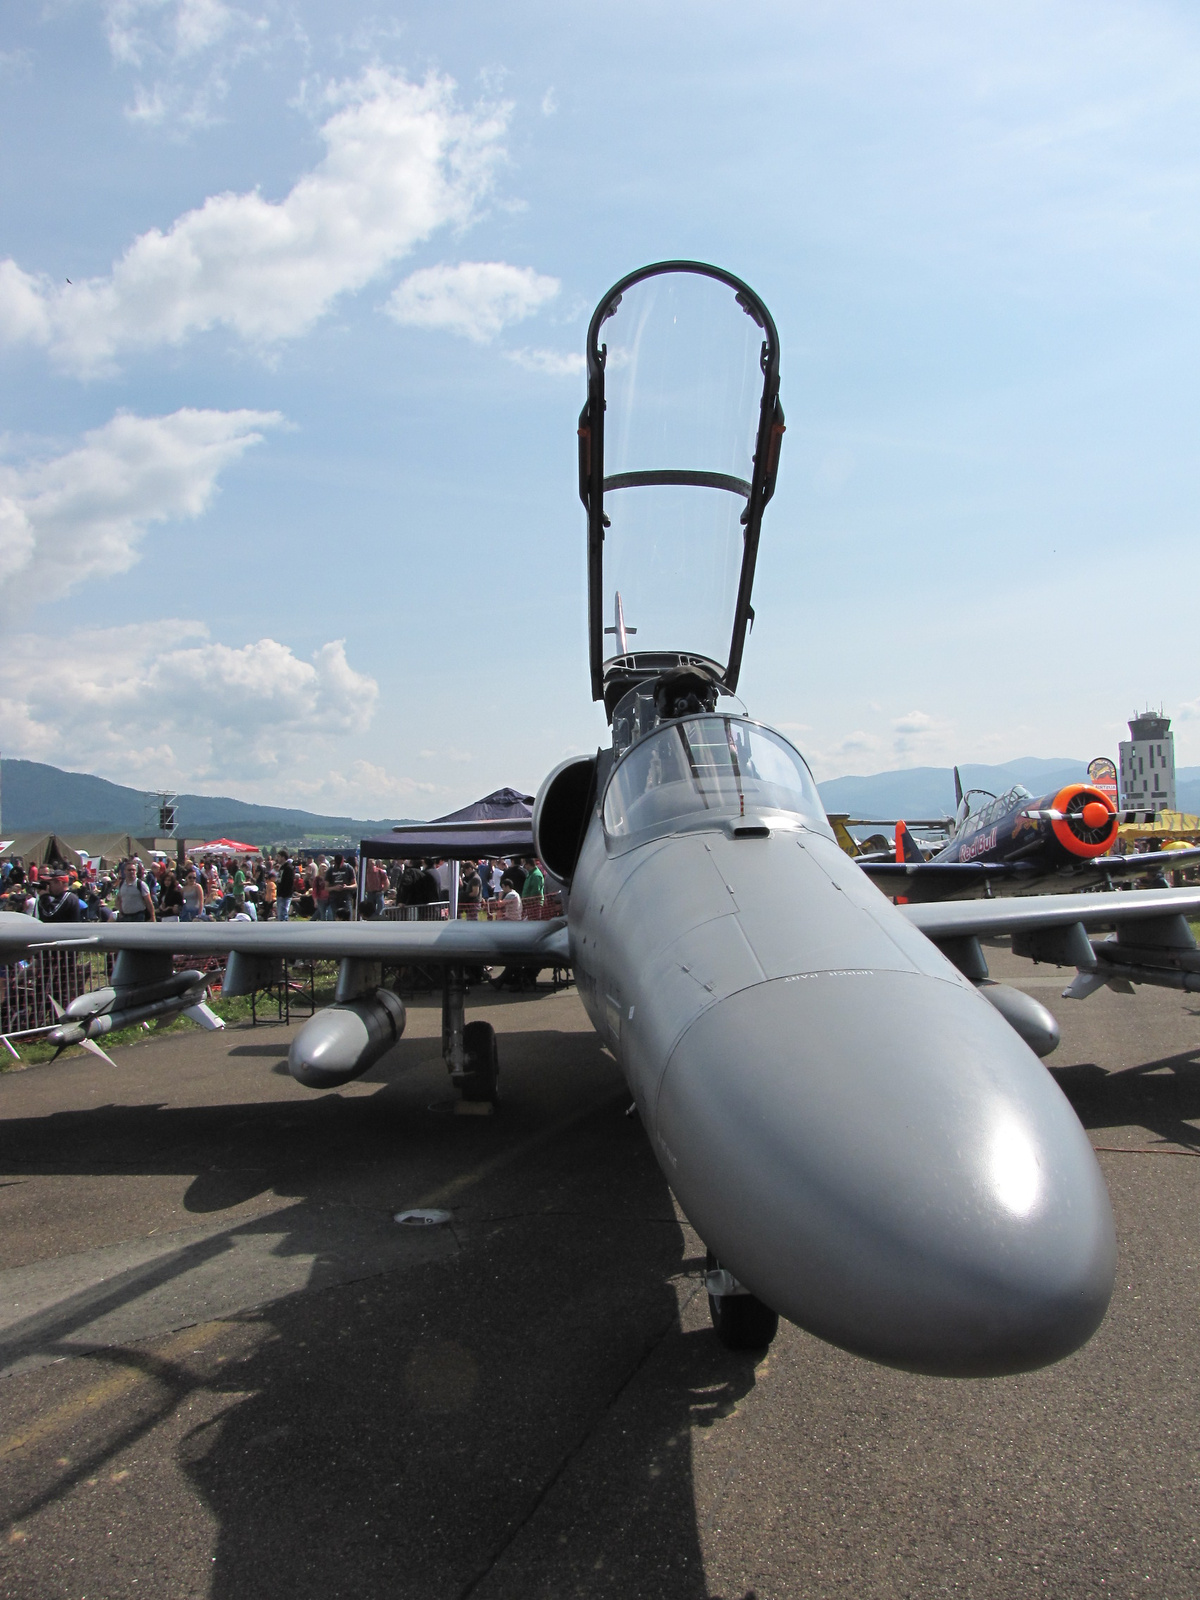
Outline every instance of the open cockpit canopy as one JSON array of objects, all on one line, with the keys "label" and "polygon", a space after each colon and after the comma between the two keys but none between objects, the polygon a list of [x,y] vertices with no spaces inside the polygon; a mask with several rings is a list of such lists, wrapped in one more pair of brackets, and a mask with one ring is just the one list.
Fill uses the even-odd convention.
[{"label": "open cockpit canopy", "polygon": [[608,715],[629,691],[673,668],[695,666],[729,692],[736,687],[746,631],[762,513],[773,492],[784,418],[778,402],[779,340],[768,309],[749,287],[721,269],[695,262],[666,262],[643,268],[618,282],[598,304],[587,333],[588,397],[579,424],[580,494],[589,515],[589,626],[593,697],[604,700]]}]

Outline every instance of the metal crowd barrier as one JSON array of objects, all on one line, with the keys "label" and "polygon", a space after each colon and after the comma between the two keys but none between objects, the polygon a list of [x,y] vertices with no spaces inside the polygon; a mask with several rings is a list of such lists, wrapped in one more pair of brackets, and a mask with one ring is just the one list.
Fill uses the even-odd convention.
[{"label": "metal crowd barrier", "polygon": [[432,921],[445,920],[448,916],[449,904],[447,900],[423,905],[408,906],[404,905],[385,906],[374,920],[419,921]]},{"label": "metal crowd barrier", "polygon": [[[52,1000],[63,1008],[80,995],[110,982],[114,958],[113,953],[62,948],[30,951],[29,958],[0,967],[0,1038],[55,1025],[57,1018]],[[381,914],[383,920],[411,921],[440,921],[449,918],[449,902],[445,901],[427,905],[385,907]],[[522,920],[546,920],[562,915],[561,895],[549,894],[541,898],[522,901]],[[506,920],[503,900],[495,899],[472,905],[460,902],[459,919]],[[176,969],[199,966],[212,981],[218,988],[225,964],[220,957],[176,957]]]},{"label": "metal crowd barrier", "polygon": [[112,954],[59,948],[30,951],[28,958],[0,967],[0,1036],[22,1033],[54,1025],[58,1019],[51,1000],[64,1008],[78,996],[108,983],[114,958]]},{"label": "metal crowd barrier", "polygon": [[[449,901],[441,901],[419,906],[386,906],[375,920],[420,921],[432,921],[447,920],[449,916]],[[552,893],[540,898],[522,901],[522,920],[548,920],[562,915],[562,902],[560,894]],[[459,901],[458,914],[459,920],[506,920],[503,899],[494,899],[475,903]]]}]

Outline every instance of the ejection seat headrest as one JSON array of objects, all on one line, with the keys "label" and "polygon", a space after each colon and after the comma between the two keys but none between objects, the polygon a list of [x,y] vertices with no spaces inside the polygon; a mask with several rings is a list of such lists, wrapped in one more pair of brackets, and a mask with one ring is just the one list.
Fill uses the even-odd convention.
[{"label": "ejection seat headrest", "polygon": [[655,682],[654,697],[656,711],[659,719],[671,719],[715,710],[718,696],[718,685],[711,675],[701,667],[681,666],[663,673]]}]

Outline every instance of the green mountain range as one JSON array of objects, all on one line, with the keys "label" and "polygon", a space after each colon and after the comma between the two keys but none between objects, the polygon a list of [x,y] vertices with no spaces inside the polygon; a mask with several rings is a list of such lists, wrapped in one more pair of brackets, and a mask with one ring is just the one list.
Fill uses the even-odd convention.
[{"label": "green mountain range", "polygon": [[[5,838],[27,831],[51,831],[65,835],[124,831],[140,837],[156,834],[159,828],[143,792],[88,774],[69,772],[41,763],[6,757],[0,764],[0,820]],[[365,819],[317,814],[301,809],[260,805],[227,797],[180,794],[177,801],[177,834],[188,838],[231,836],[252,844],[298,841],[306,836],[360,838],[389,830],[397,822],[417,819]]]},{"label": "green mountain range", "polygon": [[[843,777],[818,785],[825,809],[867,819],[934,818],[954,815],[955,804],[952,768],[918,767],[860,777]],[[1086,781],[1086,761],[1065,759],[1021,758],[997,765],[961,764],[959,769],[964,788],[982,788],[998,795],[1020,782],[1035,795],[1047,794],[1068,783]],[[1178,808],[1186,812],[1200,813],[1200,766],[1176,769],[1176,796]]]},{"label": "green mountain range", "polygon": [[[69,772],[41,763],[6,757],[0,764],[0,820],[5,838],[27,831],[53,831],[64,835],[121,831],[144,837],[158,832],[143,792],[88,774]],[[387,831],[397,822],[417,819],[361,819],[312,813],[302,809],[261,805],[226,797],[179,794],[176,831],[187,838],[231,836],[253,844],[297,841],[306,837],[355,840]],[[954,814],[952,768],[919,767],[864,776],[834,779],[818,785],[827,810],[867,818],[935,818]],[[1036,794],[1050,792],[1065,783],[1083,781],[1087,764],[1067,759],[1022,758],[995,766],[965,764],[959,767],[964,785],[1001,793],[1019,781]],[[1177,769],[1177,802],[1182,810],[1200,814],[1200,767]]]}]

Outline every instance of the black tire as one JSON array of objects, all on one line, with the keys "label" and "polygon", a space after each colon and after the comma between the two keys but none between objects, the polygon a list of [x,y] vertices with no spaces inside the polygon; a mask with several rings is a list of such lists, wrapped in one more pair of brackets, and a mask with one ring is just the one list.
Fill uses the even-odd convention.
[{"label": "black tire", "polygon": [[465,1025],[463,1032],[464,1054],[464,1069],[460,1084],[463,1100],[496,1103],[498,1099],[498,1048],[494,1029],[490,1023],[483,1021],[473,1021]]},{"label": "black tire", "polygon": [[[734,1350],[766,1350],[778,1332],[779,1314],[751,1294],[713,1296],[709,1293],[708,1298],[711,1320],[718,1339],[727,1348]],[[718,1264],[714,1255],[709,1251],[706,1262],[706,1270],[713,1270]]]}]

